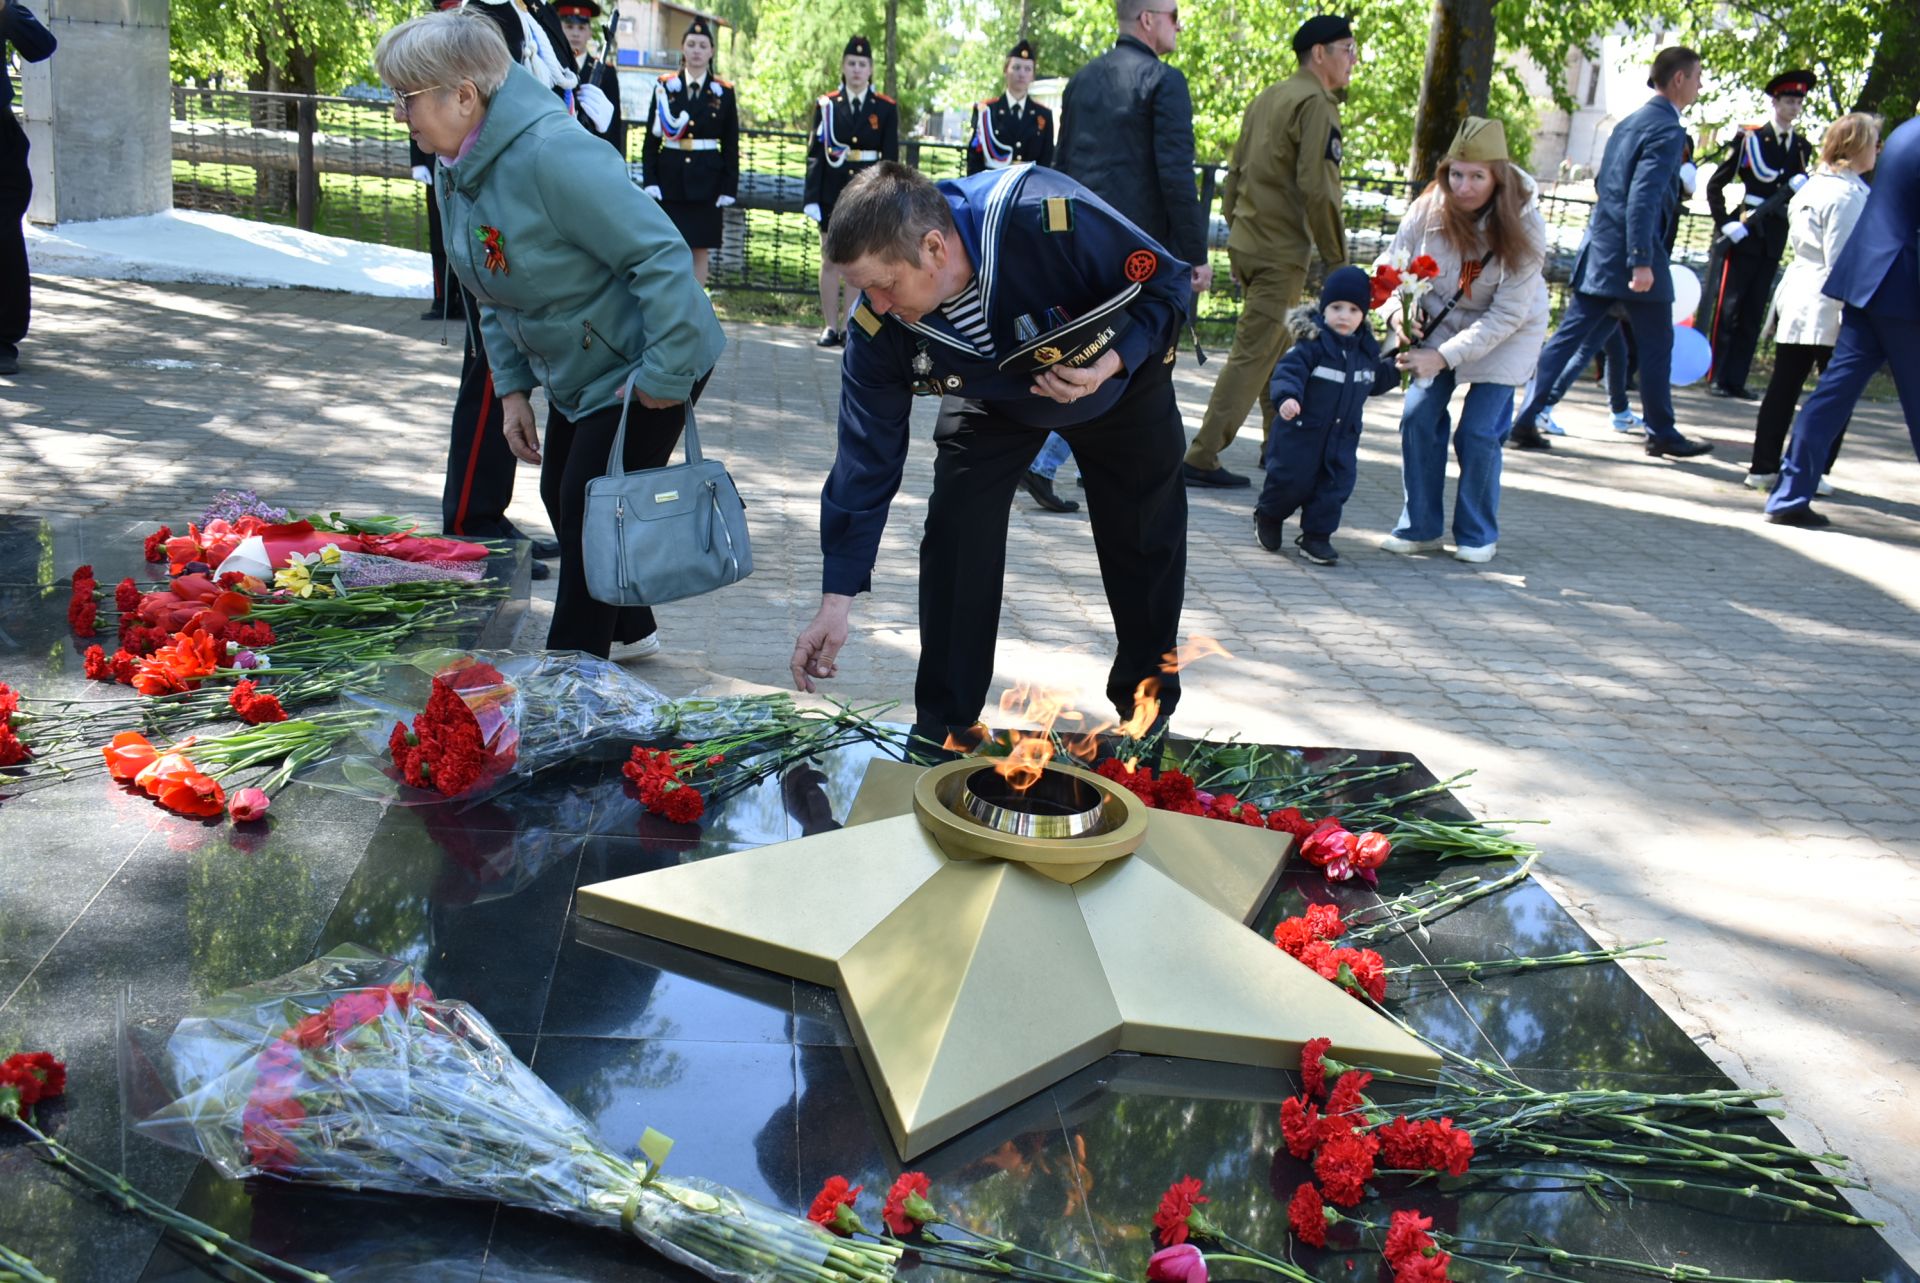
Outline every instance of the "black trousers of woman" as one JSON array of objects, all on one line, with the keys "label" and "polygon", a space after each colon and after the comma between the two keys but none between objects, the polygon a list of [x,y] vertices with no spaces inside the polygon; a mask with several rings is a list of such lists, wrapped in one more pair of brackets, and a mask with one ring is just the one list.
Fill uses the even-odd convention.
[{"label": "black trousers of woman", "polygon": [[[1800,395],[1810,373],[1816,368],[1824,372],[1834,349],[1830,346],[1776,344],[1773,372],[1758,411],[1753,453],[1749,468],[1750,474],[1771,475],[1780,472],[1783,453]],[[1845,428],[1835,438],[1824,475],[1831,470],[1838,457]]]},{"label": "black trousers of woman", "polygon": [[[605,474],[622,407],[616,404],[572,420],[551,408],[542,449],[541,496],[562,548],[553,618],[547,641],[549,650],[572,649],[607,658],[613,642],[632,643],[651,635],[657,627],[652,610],[645,607],[617,607],[594,600],[588,593],[582,556],[582,530],[587,482]],[[627,471],[662,467],[670,460],[684,428],[686,404],[697,403],[711,373],[694,383],[687,403],[663,409],[650,409],[636,402],[628,419],[623,458]]]}]

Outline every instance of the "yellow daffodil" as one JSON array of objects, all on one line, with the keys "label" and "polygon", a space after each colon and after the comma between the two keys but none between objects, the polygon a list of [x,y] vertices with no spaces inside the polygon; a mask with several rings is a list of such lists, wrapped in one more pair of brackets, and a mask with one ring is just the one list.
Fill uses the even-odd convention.
[{"label": "yellow daffodil", "polygon": [[322,547],[318,553],[322,565],[335,566],[340,564],[342,555],[340,550],[336,544],[329,544]]},{"label": "yellow daffodil", "polygon": [[302,598],[311,597],[315,588],[310,570],[306,565],[296,563],[276,572],[274,577],[275,587]]}]

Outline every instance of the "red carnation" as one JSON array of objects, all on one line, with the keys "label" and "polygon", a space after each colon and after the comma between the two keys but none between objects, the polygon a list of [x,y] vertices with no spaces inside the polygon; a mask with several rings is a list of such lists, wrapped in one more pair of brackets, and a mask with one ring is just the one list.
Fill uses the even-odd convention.
[{"label": "red carnation", "polygon": [[1305,1160],[1311,1156],[1321,1139],[1320,1118],[1316,1105],[1304,1097],[1291,1097],[1283,1102],[1280,1115],[1282,1130],[1289,1153],[1295,1158]]},{"label": "red carnation", "polygon": [[229,696],[229,703],[236,715],[249,724],[256,724],[285,721],[288,715],[274,694],[259,692],[253,679],[244,679],[235,684]]},{"label": "red carnation", "polygon": [[1323,1188],[1326,1200],[1343,1207],[1355,1206],[1364,1196],[1364,1186],[1374,1173],[1378,1141],[1369,1133],[1358,1131],[1342,1131],[1329,1136],[1322,1142],[1314,1161],[1314,1171]]},{"label": "red carnation", "polygon": [[128,577],[117,583],[115,591],[115,601],[116,609],[123,614],[132,613],[138,610],[142,596],[134,578]]},{"label": "red carnation", "polygon": [[1310,905],[1304,915],[1306,923],[1317,939],[1332,940],[1344,934],[1346,928],[1342,920],[1340,908],[1336,905],[1327,904],[1323,905]]},{"label": "red carnation", "polygon": [[704,799],[697,789],[683,785],[665,792],[659,813],[671,823],[680,824],[691,824],[697,822],[704,814]]},{"label": "red carnation", "polygon": [[1176,770],[1164,770],[1154,783],[1154,804],[1160,809],[1198,814],[1201,810],[1194,780],[1185,774]]},{"label": "red carnation", "polygon": [[1215,1236],[1214,1228],[1204,1215],[1198,1211],[1198,1205],[1211,1201],[1201,1193],[1203,1182],[1196,1178],[1186,1177],[1171,1184],[1165,1192],[1153,1217],[1153,1223],[1162,1244],[1168,1246],[1186,1242],[1190,1234],[1205,1237]]},{"label": "red carnation", "polygon": [[1417,279],[1428,280],[1438,276],[1440,269],[1435,259],[1428,255],[1421,255],[1414,258],[1408,265],[1408,272]]},{"label": "red carnation", "polygon": [[1304,1086],[1311,1096],[1324,1097],[1326,1091],[1323,1058],[1332,1045],[1329,1038],[1320,1037],[1309,1040],[1302,1048],[1300,1062],[1301,1074]]},{"label": "red carnation", "polygon": [[172,537],[172,530],[164,525],[146,537],[143,549],[144,560],[149,563],[156,563],[166,560],[164,546]]},{"label": "red carnation", "polygon": [[78,593],[83,590],[91,592],[97,583],[95,572],[90,564],[83,564],[75,568],[70,578],[73,592]]},{"label": "red carnation", "polygon": [[1318,1189],[1311,1182],[1300,1184],[1288,1205],[1289,1224],[1293,1231],[1304,1243],[1319,1248],[1325,1248],[1327,1225],[1324,1202]]},{"label": "red carnation", "polygon": [[0,1118],[62,1095],[66,1084],[66,1066],[46,1051],[15,1054],[0,1062],[0,1094],[10,1090],[18,1096],[17,1107],[10,1109],[4,1095],[0,1095]]},{"label": "red carnation", "polygon": [[287,1170],[299,1161],[300,1153],[286,1132],[306,1118],[306,1111],[299,1101],[289,1096],[283,1099],[265,1100],[251,1099],[243,1114],[243,1140],[247,1147],[251,1164],[265,1171]]},{"label": "red carnation", "polygon": [[1450,1255],[1444,1252],[1438,1252],[1432,1256],[1410,1258],[1395,1270],[1395,1283],[1449,1283],[1448,1269],[1451,1259]]},{"label": "red carnation", "polygon": [[883,1210],[883,1217],[890,1230],[897,1236],[904,1236],[919,1230],[924,1224],[941,1220],[925,1197],[931,1188],[929,1178],[921,1172],[905,1172],[895,1181],[887,1194]]},{"label": "red carnation", "polygon": [[89,680],[104,681],[113,681],[113,669],[102,646],[96,644],[88,647],[83,655],[84,674]]},{"label": "red carnation", "polygon": [[1382,1157],[1388,1167],[1411,1170],[1434,1170],[1457,1176],[1466,1174],[1474,1151],[1472,1135],[1455,1127],[1449,1119],[1412,1122],[1402,1116],[1377,1129]]},{"label": "red carnation", "polygon": [[31,756],[32,749],[16,735],[10,726],[0,722],[0,767],[13,766],[25,761]]},{"label": "red carnation", "polygon": [[863,1187],[851,1185],[843,1176],[836,1175],[828,1178],[814,1198],[807,1215],[809,1219],[837,1234],[845,1236],[864,1231],[864,1227],[853,1209],[853,1205]]},{"label": "red carnation", "polygon": [[1287,832],[1297,838],[1302,838],[1313,829],[1313,822],[1308,820],[1297,808],[1288,807],[1270,812],[1266,818],[1266,827],[1272,830]]},{"label": "red carnation", "polygon": [[109,660],[112,678],[116,683],[130,685],[138,667],[138,658],[123,648],[116,651]]},{"label": "red carnation", "polygon": [[1426,1232],[1433,1224],[1432,1219],[1412,1210],[1401,1210],[1392,1212],[1383,1252],[1388,1262],[1397,1267],[1409,1257],[1423,1256],[1437,1245]]},{"label": "red carnation", "polygon": [[76,594],[69,603],[68,618],[72,631],[79,637],[91,637],[97,635],[96,624],[98,605],[90,596]]},{"label": "red carnation", "polygon": [[1329,1097],[1326,1111],[1329,1116],[1342,1116],[1358,1113],[1366,1104],[1363,1094],[1374,1078],[1369,1072],[1358,1070],[1349,1070],[1340,1076]]}]

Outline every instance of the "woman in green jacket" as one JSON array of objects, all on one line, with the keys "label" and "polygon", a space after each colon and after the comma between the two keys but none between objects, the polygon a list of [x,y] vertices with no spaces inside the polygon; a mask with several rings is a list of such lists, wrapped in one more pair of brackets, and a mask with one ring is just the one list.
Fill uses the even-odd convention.
[{"label": "woman in green jacket", "polygon": [[[518,458],[541,465],[541,495],[563,548],[549,647],[607,656],[613,642],[641,643],[643,655],[659,650],[651,610],[606,606],[588,596],[580,547],[586,482],[604,473],[630,373],[638,403],[629,416],[624,458],[628,470],[665,464],[725,342],[709,300],[693,279],[690,251],[660,207],[632,184],[622,159],[571,119],[561,101],[512,61],[495,24],[456,9],[417,17],[387,32],[375,52],[376,69],[395,94],[395,111],[422,149],[437,156],[436,194],[450,266],[479,303],[479,322],[509,445]],[[549,411],[544,452],[527,395],[537,384],[547,388]]]}]

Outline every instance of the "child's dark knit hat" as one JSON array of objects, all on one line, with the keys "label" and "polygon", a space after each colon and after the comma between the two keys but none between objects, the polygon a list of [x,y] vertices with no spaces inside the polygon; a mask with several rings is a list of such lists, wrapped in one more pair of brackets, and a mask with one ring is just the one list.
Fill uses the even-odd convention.
[{"label": "child's dark knit hat", "polygon": [[1336,301],[1352,303],[1364,312],[1369,310],[1372,296],[1372,283],[1366,272],[1357,267],[1349,265],[1338,268],[1328,274],[1319,296],[1319,302],[1322,309]]}]

